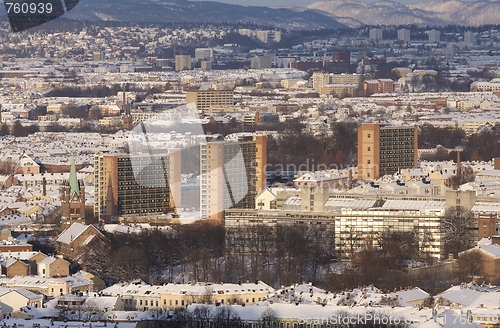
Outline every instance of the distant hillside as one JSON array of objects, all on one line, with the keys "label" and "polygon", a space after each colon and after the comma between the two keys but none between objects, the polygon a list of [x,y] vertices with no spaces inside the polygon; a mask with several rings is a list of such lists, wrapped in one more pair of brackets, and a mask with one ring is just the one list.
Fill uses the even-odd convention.
[{"label": "distant hillside", "polygon": [[488,1],[468,2],[464,2],[456,0],[444,0],[433,2],[426,2],[410,5],[406,5],[392,1],[379,1],[369,4],[356,0],[329,0],[327,1],[319,1],[308,5],[306,9],[312,9],[327,13],[333,18],[351,27],[357,27],[361,24],[372,25],[403,25],[412,24],[436,26],[454,25],[471,26],[475,26],[500,23],[500,1],[494,0]]},{"label": "distant hillside", "polygon": [[232,23],[244,22],[292,30],[303,29],[332,28],[341,28],[346,26],[323,13],[319,13],[313,10],[295,11],[283,8],[274,9],[266,7],[250,7],[213,2],[194,2],[183,0],[80,0],[79,4],[64,17],[72,19],[95,21],[122,21],[146,23],[171,22],[202,23],[221,23],[225,22]]}]

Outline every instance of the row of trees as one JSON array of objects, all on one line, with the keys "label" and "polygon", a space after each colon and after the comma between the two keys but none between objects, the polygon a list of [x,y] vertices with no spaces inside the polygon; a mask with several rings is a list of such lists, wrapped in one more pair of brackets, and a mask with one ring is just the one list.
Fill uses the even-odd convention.
[{"label": "row of trees", "polygon": [[[428,124],[424,124],[419,128],[418,147],[422,149],[427,148],[433,148],[438,147],[437,153],[431,154],[426,154],[423,159],[432,160],[456,160],[456,153],[447,151],[443,148],[452,149],[461,148],[462,152],[461,156],[462,160],[474,161],[488,161],[496,157],[500,157],[500,147],[497,146],[500,144],[500,125],[487,127],[473,134],[467,136],[464,130],[457,127],[438,127]],[[440,149],[439,146],[445,147]]]},{"label": "row of trees", "polygon": [[316,169],[318,166],[329,167],[332,165],[345,166],[353,164],[356,156],[357,128],[357,123],[353,122],[338,122],[331,125],[332,135],[324,135],[314,136],[301,130],[290,131],[281,135],[277,138],[269,137],[267,146],[268,154],[267,159],[269,166],[279,168],[292,166],[298,168],[302,165],[307,165],[306,170]]},{"label": "row of trees", "polygon": [[324,228],[288,226],[275,228],[260,226],[243,228],[239,230],[229,229],[204,223],[191,226],[175,226],[167,232],[156,230],[144,232],[140,234],[112,234],[107,237],[111,240],[107,248],[95,248],[88,250],[83,259],[83,267],[101,277],[109,284],[121,281],[128,281],[139,278],[152,283],[179,281],[223,281],[230,282],[262,280],[275,285],[287,285],[302,280],[321,281],[324,272],[330,272],[330,261],[333,256],[333,239]]}]

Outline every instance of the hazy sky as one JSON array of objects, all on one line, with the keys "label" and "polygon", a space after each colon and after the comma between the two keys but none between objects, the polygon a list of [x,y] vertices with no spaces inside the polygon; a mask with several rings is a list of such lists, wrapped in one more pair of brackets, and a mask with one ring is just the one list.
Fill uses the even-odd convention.
[{"label": "hazy sky", "polygon": [[[315,2],[320,0],[209,0],[214,1],[227,3],[232,4],[236,4],[248,6],[252,5],[253,6],[268,6],[272,7],[277,6],[286,6],[290,5],[295,6],[305,6],[311,3]],[[424,1],[424,0],[392,0],[398,2],[405,4],[416,3]],[[377,0],[360,0],[367,3],[375,2]],[[475,1],[473,0],[464,0],[467,1]],[[432,0],[425,0],[426,1],[434,1]],[[197,0],[200,1],[205,1],[203,0]]]}]

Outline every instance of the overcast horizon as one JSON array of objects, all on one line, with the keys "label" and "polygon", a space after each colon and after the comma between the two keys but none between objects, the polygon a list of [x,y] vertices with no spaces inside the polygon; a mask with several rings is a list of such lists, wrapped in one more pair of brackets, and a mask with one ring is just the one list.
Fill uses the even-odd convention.
[{"label": "overcast horizon", "polygon": [[[293,6],[302,7],[306,6],[310,4],[322,0],[271,0],[273,1],[265,0],[250,0],[252,1],[244,0],[190,0],[193,1],[213,1],[231,4],[234,4],[248,6],[265,6],[272,7]],[[391,1],[398,2],[404,4],[410,4],[422,2],[436,2],[442,0],[389,0]],[[381,0],[359,0],[366,3],[372,3]],[[465,2],[475,2],[481,0],[459,0]]]}]

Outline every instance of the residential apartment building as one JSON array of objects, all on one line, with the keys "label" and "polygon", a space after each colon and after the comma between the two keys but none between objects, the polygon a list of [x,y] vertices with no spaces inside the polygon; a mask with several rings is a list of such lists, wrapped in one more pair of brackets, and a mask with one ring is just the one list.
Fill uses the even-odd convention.
[{"label": "residential apartment building", "polygon": [[313,85],[313,89],[318,92],[325,94],[333,93],[336,97],[345,96],[354,96],[361,83],[361,74],[333,74],[326,72],[315,72],[312,77]]},{"label": "residential apartment building", "polygon": [[332,61],[339,62],[343,62],[351,64],[350,63],[350,55],[351,55],[350,51],[346,50],[339,50],[332,53]]},{"label": "residential apartment building", "polygon": [[269,30],[256,30],[256,35],[257,39],[263,43],[268,43],[269,35]]},{"label": "residential apartment building", "polygon": [[383,39],[383,29],[373,28],[369,30],[369,39],[375,41],[379,41]]},{"label": "residential apartment building", "polygon": [[267,56],[259,56],[251,58],[251,68],[254,69],[258,69],[271,68],[272,66],[272,58]]},{"label": "residential apartment building", "polygon": [[429,43],[439,43],[440,41],[440,36],[441,32],[438,30],[431,30],[428,32],[429,38]]},{"label": "residential apartment building", "polygon": [[358,86],[360,85],[362,75],[360,74],[355,73],[351,74],[330,74],[330,76],[329,83],[334,84],[350,84]]},{"label": "residential apartment building", "polygon": [[209,110],[213,107],[219,107],[234,106],[234,91],[230,90],[198,90],[196,91],[192,91],[186,92],[186,104],[195,104],[197,109],[200,111],[204,111]]},{"label": "residential apartment building", "polygon": [[416,168],[418,159],[418,130],[416,126],[385,126],[375,123],[363,124],[358,130],[358,179],[377,179],[384,175],[397,173],[400,169]]},{"label": "residential apartment building", "polygon": [[195,51],[195,59],[212,60],[213,58],[213,49],[211,48],[196,48]]},{"label": "residential apartment building", "polygon": [[410,30],[406,29],[399,29],[397,33],[398,33],[397,38],[399,40],[406,42],[410,42]]},{"label": "residential apartment building", "polygon": [[334,96],[335,97],[339,98],[350,97],[354,97],[356,94],[358,89],[358,85],[354,84],[327,84],[326,86],[325,84],[321,90],[322,95],[323,94],[329,94]]},{"label": "residential apartment building", "polygon": [[376,80],[365,80],[362,84],[362,92],[364,96],[369,96],[376,93],[390,93],[394,92],[394,87],[395,89],[394,83],[395,82],[390,79],[380,79]]},{"label": "residential apartment building", "polygon": [[176,55],[175,58],[175,71],[189,70],[192,68],[191,65],[191,56],[189,55]]},{"label": "residential apartment building", "polygon": [[330,74],[327,72],[314,72],[312,76],[313,89],[318,92],[321,92],[323,87],[328,84],[330,83]]},{"label": "residential apartment building", "polygon": [[171,212],[180,201],[181,189],[180,191],[181,156],[179,150],[172,149],[166,154],[139,154],[135,155],[125,154],[100,154],[95,156],[95,197],[94,212],[96,216],[108,222],[113,218],[121,216],[132,216],[158,214]]},{"label": "residential apartment building", "polygon": [[238,136],[236,140],[214,141],[200,144],[200,168],[201,172],[200,195],[200,201],[201,217],[213,219],[222,220],[224,210],[230,208],[255,208],[255,198],[257,194],[264,190],[266,182],[266,173],[265,169],[267,153],[265,136]]}]

